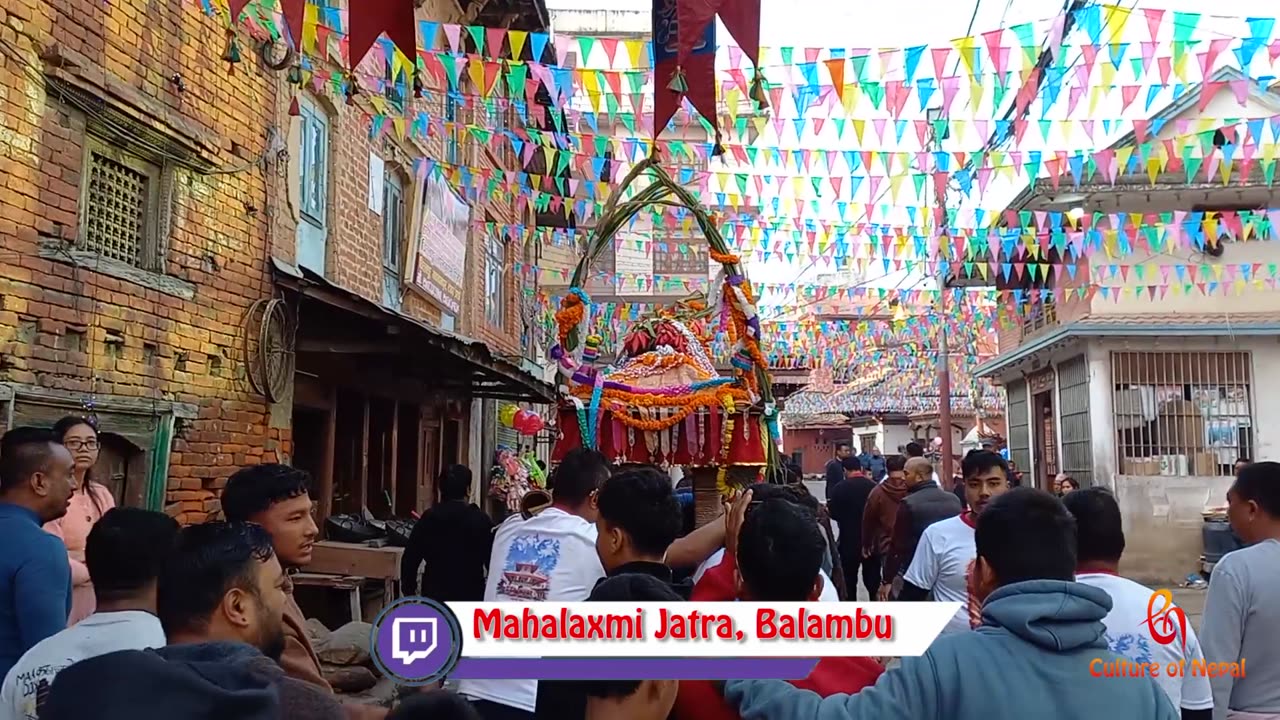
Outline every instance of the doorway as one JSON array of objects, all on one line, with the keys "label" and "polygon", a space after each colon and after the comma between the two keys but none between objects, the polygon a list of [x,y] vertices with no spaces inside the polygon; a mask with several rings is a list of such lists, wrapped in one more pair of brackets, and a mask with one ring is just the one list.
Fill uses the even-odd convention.
[{"label": "doorway", "polygon": [[1058,473],[1057,440],[1053,395],[1050,391],[1035,394],[1033,398],[1033,408],[1035,459],[1034,477],[1038,488],[1053,492],[1053,482]]},{"label": "doorway", "polygon": [[328,411],[301,407],[295,405],[292,419],[293,435],[293,465],[309,473],[313,479],[321,477],[325,463],[325,448],[328,420]]}]

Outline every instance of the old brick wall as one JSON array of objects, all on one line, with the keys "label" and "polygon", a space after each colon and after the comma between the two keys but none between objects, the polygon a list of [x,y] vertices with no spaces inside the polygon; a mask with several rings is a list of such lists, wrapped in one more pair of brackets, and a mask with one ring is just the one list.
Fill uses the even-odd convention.
[{"label": "old brick wall", "polygon": [[[270,294],[267,270],[266,171],[254,162],[265,153],[276,104],[273,82],[259,69],[251,47],[233,74],[220,59],[225,42],[225,21],[205,16],[191,3],[126,0],[10,0],[0,5],[0,171],[5,186],[0,191],[0,381],[63,390],[81,396],[140,398],[186,403],[198,407],[198,417],[179,421],[172,447],[165,509],[185,522],[199,522],[216,509],[215,492],[235,466],[288,457],[289,431],[269,428],[266,403],[244,384],[239,326],[251,303]],[[79,85],[95,89],[142,122],[200,149],[199,159],[222,172],[210,174],[175,163],[171,229],[163,262],[147,283],[100,273],[95,265],[71,261],[79,239],[86,115],[47,92],[45,56],[61,57],[60,71]]]}]

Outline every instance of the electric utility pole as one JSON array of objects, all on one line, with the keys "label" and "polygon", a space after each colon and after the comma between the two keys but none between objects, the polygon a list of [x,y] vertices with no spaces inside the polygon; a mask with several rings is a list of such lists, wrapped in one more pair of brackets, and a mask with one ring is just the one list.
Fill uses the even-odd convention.
[{"label": "electric utility pole", "polygon": [[937,374],[942,465],[939,477],[945,488],[951,489],[954,472],[951,411],[951,391],[947,321],[947,283],[948,265],[945,258],[944,243],[949,246],[947,200],[949,174],[942,166],[940,159],[942,144],[948,133],[943,122],[945,118],[940,108],[934,108],[927,111],[929,126],[929,148],[933,163],[932,179],[935,198],[933,236],[937,246],[936,281],[939,295],[936,307],[938,340],[937,345]]}]

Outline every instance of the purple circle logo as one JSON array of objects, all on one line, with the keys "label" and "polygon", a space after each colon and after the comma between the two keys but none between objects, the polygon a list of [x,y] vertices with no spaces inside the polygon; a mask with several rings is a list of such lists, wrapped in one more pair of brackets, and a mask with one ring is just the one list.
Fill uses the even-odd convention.
[{"label": "purple circle logo", "polygon": [[375,665],[387,676],[401,684],[411,686],[429,684],[446,676],[457,664],[462,649],[462,630],[456,617],[444,604],[422,597],[407,597],[396,601],[382,611],[373,625],[372,654]]}]

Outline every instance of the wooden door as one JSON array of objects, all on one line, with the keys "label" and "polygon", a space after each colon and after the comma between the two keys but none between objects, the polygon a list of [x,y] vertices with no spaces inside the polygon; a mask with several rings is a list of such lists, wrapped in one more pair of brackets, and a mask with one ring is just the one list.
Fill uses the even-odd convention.
[{"label": "wooden door", "polygon": [[1052,392],[1045,392],[1034,395],[1033,408],[1033,429],[1035,436],[1035,447],[1036,451],[1034,475],[1036,487],[1053,493],[1053,482],[1058,472],[1057,436]]},{"label": "wooden door", "polygon": [[425,509],[435,504],[437,492],[435,480],[440,470],[440,445],[439,441],[440,425],[438,420],[423,420],[420,425],[418,488],[417,506]]}]

